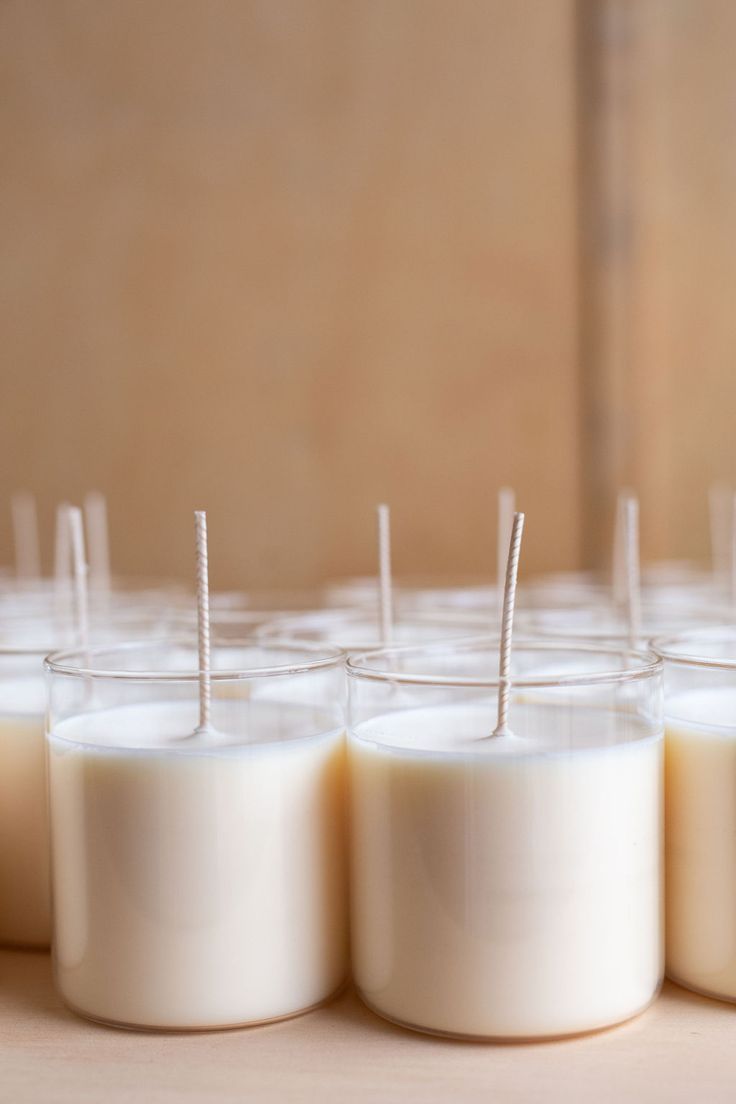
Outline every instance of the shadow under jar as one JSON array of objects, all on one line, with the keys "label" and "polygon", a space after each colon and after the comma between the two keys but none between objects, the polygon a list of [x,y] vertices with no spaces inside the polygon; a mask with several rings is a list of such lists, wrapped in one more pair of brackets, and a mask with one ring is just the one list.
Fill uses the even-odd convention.
[{"label": "shadow under jar", "polygon": [[348,658],[352,958],[355,982],[364,1001],[379,1014],[402,1025],[427,1032],[476,1039],[532,1040],[584,1033],[621,1022],[646,1009],[659,990],[663,969],[662,908],[662,665],[654,653],[547,642],[515,645],[510,725],[514,735],[496,736],[498,641],[449,645],[385,650]]},{"label": "shadow under jar", "polygon": [[115,1025],[162,1030],[203,1030],[268,1022],[301,1013],[325,1001],[342,986],[348,965],[344,838],[344,784],[343,661],[340,653],[322,648],[230,642],[212,646],[211,731],[198,734],[198,684],[196,647],[170,643],[56,654],[47,661],[50,696],[48,747],[54,917],[53,948],[56,983],[64,1001],[81,1015]]}]

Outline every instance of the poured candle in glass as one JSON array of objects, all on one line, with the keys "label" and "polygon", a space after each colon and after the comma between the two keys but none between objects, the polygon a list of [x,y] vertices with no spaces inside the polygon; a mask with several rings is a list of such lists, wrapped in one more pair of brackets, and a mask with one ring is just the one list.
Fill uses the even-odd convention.
[{"label": "poured candle in glass", "polygon": [[[76,624],[68,619],[24,615],[0,618],[0,944],[47,948],[51,938],[46,767],[44,740],[44,715],[46,707],[43,662],[48,652],[76,641]],[[161,632],[161,621],[147,612],[110,616],[101,624],[95,615],[89,622],[90,639],[112,641],[129,635]]]},{"label": "poured candle in glass", "polygon": [[[656,995],[662,978],[662,664],[654,654],[613,647],[543,642],[515,646],[513,686],[499,675],[498,640],[368,652],[348,659],[351,873],[353,973],[360,995],[372,1009],[397,1023],[423,1031],[465,1038],[527,1040],[578,1034],[617,1024],[644,1010]],[[497,723],[505,694],[508,724]]]},{"label": "poured candle in glass", "polygon": [[[277,617],[257,628],[256,635],[262,640],[282,638],[327,643],[346,652],[370,649],[381,645],[383,630],[379,617],[369,611],[330,609],[283,617]],[[393,642],[398,644],[419,643],[448,640],[485,634],[494,618],[477,613],[465,612],[436,611],[432,614],[417,612],[392,620],[391,633]]]},{"label": "poured candle in glass", "polygon": [[705,630],[654,643],[665,662],[666,786],[666,963],[668,976],[680,984],[709,996],[736,1002],[736,629]]},{"label": "poured candle in glass", "polygon": [[200,661],[194,645],[173,643],[60,653],[47,662],[50,693],[48,747],[52,840],[55,976],[63,1000],[80,1014],[112,1024],[153,1029],[199,1030],[267,1022],[300,1013],[326,1000],[342,985],[346,972],[347,939],[344,839],[343,663],[339,651],[282,644],[267,647],[232,641],[211,646],[207,726],[200,726]]}]

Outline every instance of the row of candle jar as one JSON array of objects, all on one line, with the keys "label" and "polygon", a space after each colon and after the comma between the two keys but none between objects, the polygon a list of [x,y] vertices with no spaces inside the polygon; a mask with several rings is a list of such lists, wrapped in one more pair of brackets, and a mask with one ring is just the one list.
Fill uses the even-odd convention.
[{"label": "row of candle jar", "polygon": [[[516,646],[510,734],[494,737],[496,644],[472,642],[374,653],[348,661],[349,726],[344,740],[342,653],[287,645],[229,644],[214,649],[212,731],[197,735],[197,660],[189,645],[141,645],[59,655],[49,661],[48,751],[56,977],[63,999],[80,1013],[108,1022],[153,1028],[199,1029],[269,1021],[307,1010],[337,991],[348,973],[346,877],[350,870],[352,970],[366,1003],[390,1019],[428,1031],[486,1038],[537,1038],[577,1033],[617,1023],[643,1009],[655,997],[662,976],[662,663],[654,654],[549,642]],[[731,851],[736,833],[736,669],[732,634],[711,635],[665,650],[672,676],[667,741],[668,966],[675,979],[714,995],[736,998],[736,879]],[[42,749],[37,688],[15,655],[4,675],[0,823],[0,940],[40,944],[48,933]]]}]

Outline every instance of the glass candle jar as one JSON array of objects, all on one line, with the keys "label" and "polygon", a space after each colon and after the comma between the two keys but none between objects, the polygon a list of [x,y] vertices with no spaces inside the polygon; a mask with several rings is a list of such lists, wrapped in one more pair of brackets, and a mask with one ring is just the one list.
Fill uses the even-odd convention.
[{"label": "glass candle jar", "polygon": [[[545,608],[520,610],[516,621],[519,631],[529,637],[543,637],[574,638],[607,644],[627,644],[629,637],[627,612],[611,603],[577,608]],[[714,602],[689,605],[670,602],[648,600],[641,604],[641,628],[638,645],[646,649],[654,637],[679,633],[722,623],[723,607]]]},{"label": "glass candle jar", "polygon": [[43,677],[43,660],[48,648],[28,641],[26,646],[0,647],[0,944],[42,948],[49,946],[51,930],[49,886],[48,826],[44,742],[44,714],[46,699]]},{"label": "glass candle jar", "polygon": [[[459,610],[496,610],[502,599],[496,587],[485,578],[480,577],[420,576],[393,576],[393,597],[395,609],[410,616],[414,611]],[[379,600],[379,580],[377,576],[357,576],[331,580],[324,586],[325,604],[331,607],[363,607],[374,610]]]},{"label": "glass candle jar", "polygon": [[[281,638],[326,643],[347,652],[367,650],[381,646],[381,626],[379,616],[366,610],[345,609],[329,609],[282,617],[276,617],[257,628],[254,635],[263,640]],[[424,643],[483,635],[492,629],[495,616],[469,612],[440,610],[432,613],[416,612],[397,618],[393,626],[393,644]]]},{"label": "glass candle jar", "polygon": [[687,634],[654,643],[665,663],[666,795],[666,965],[668,976],[678,983],[706,995],[736,1002],[736,629],[727,628]]},{"label": "glass candle jar", "polygon": [[515,645],[510,720],[513,736],[495,736],[498,680],[497,643],[473,641],[446,646],[386,650],[348,658],[351,874],[353,973],[360,994],[369,1007],[394,1022],[423,1031],[466,1038],[523,1040],[559,1037],[607,1027],[640,1013],[658,993],[662,975],[662,664],[652,652],[546,642]]},{"label": "glass candle jar", "polygon": [[[0,618],[0,944],[40,948],[47,948],[51,938],[46,767],[44,741],[44,715],[46,707],[43,660],[52,649],[71,645],[76,639],[76,625],[71,619],[27,614]],[[88,624],[92,640],[119,640],[124,635],[161,632],[161,622],[145,611],[108,616],[102,624],[93,613]]]},{"label": "glass candle jar", "polygon": [[226,642],[212,647],[212,731],[199,735],[197,655],[192,643],[165,643],[57,654],[47,661],[49,688],[48,760],[51,822],[55,977],[60,994],[69,1007],[87,1017],[116,1025],[151,1029],[202,1030],[266,1022],[292,1016],[322,1003],[341,987],[346,974],[347,926],[345,899],[343,665],[341,653],[323,648]]}]

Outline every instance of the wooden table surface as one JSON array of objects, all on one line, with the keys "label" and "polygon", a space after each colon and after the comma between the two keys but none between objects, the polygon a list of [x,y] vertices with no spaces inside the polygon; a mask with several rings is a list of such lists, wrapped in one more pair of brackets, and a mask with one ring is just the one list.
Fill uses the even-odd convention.
[{"label": "wooden table surface", "polygon": [[610,1031],[570,1041],[530,1045],[484,1045],[439,1040],[395,1028],[366,1010],[349,990],[322,1010],[281,1024],[237,1031],[192,1035],[163,1035],[121,1031],[85,1022],[64,1009],[52,988],[49,956],[37,953],[0,951],[0,1101],[4,1104],[71,1102],[81,1104],[229,1102],[314,1101],[324,1104],[435,1102],[482,1101],[487,1104],[565,1100],[590,1104],[705,1104],[736,1101],[736,1007],[700,998],[668,983],[656,1004],[640,1018]]}]

